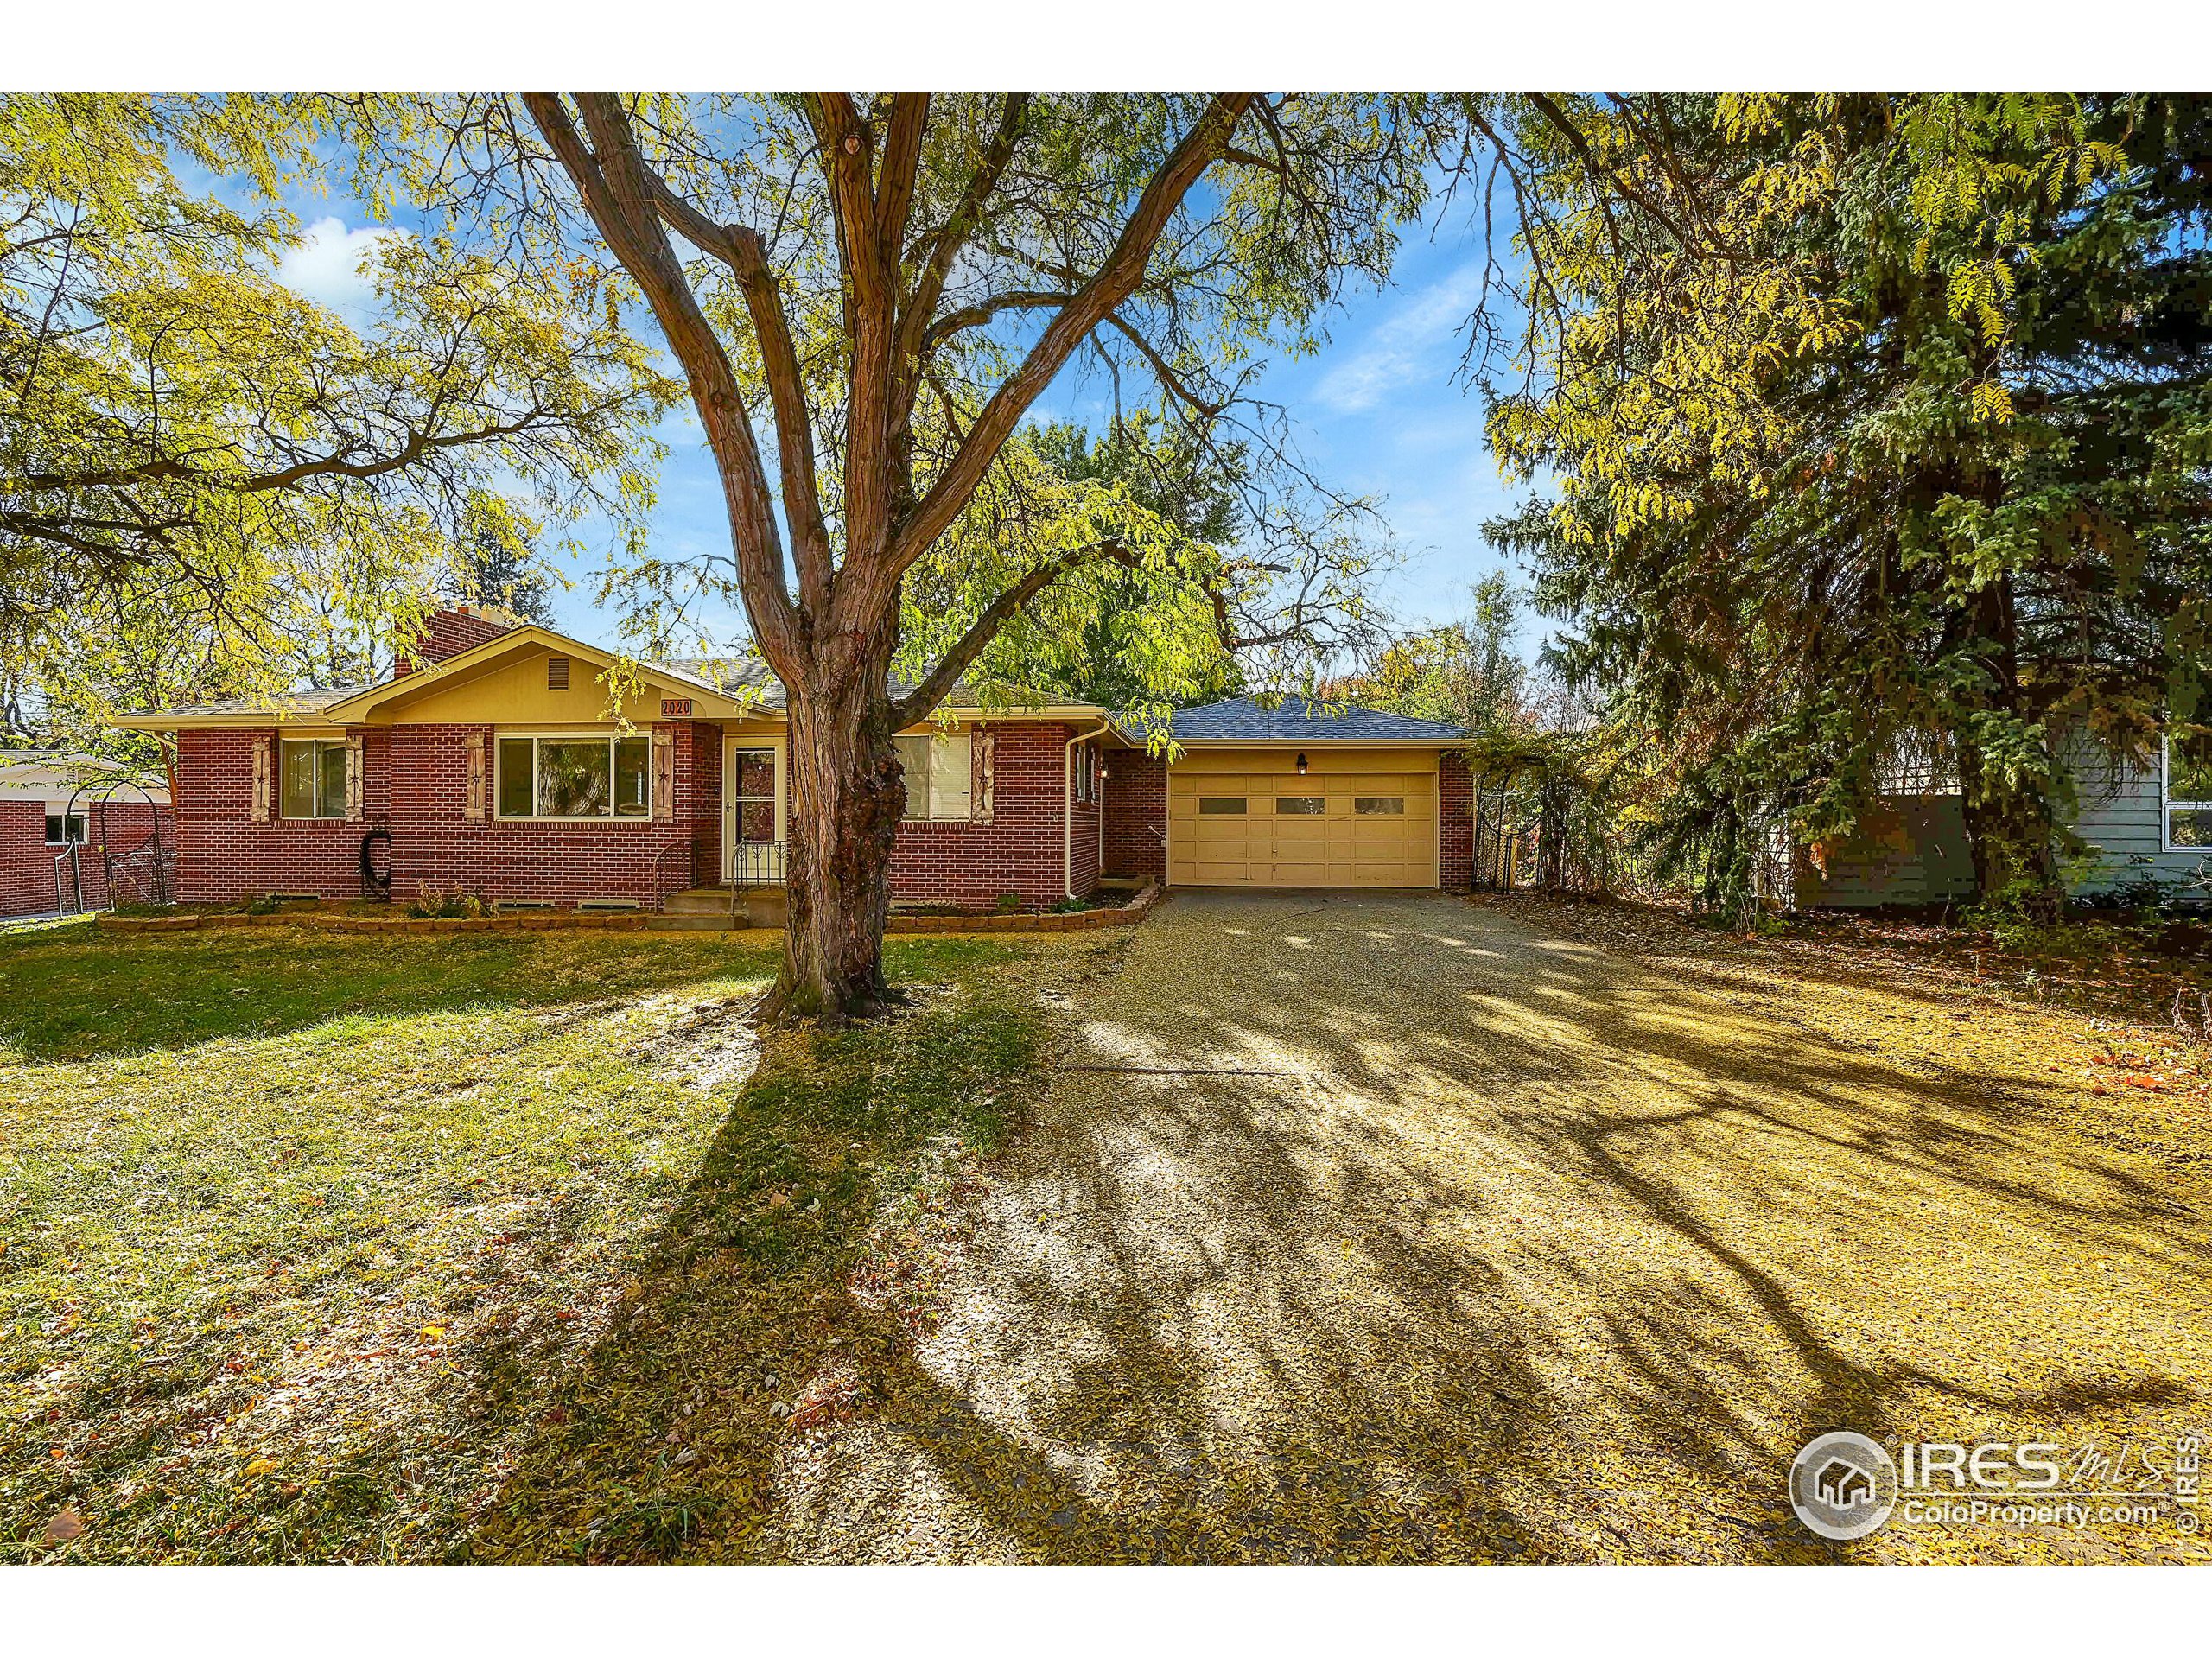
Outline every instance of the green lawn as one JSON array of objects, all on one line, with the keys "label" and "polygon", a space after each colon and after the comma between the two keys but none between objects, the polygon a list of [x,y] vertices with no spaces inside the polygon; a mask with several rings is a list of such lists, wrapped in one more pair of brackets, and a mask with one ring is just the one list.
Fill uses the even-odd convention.
[{"label": "green lawn", "polygon": [[[774,967],[768,950],[715,936],[552,933],[378,939],[263,930],[116,939],[60,929],[0,939],[0,1535],[16,1559],[179,1560],[744,1558],[759,1553],[772,1467],[791,1427],[837,1414],[843,1349],[899,1338],[900,1285],[926,1270],[899,1257],[923,1212],[996,1140],[1044,1032],[1019,969],[1051,944],[921,938],[893,944],[893,976],[919,993],[909,1016],[855,1032],[776,1039],[760,1065],[741,1014]],[[85,1532],[50,1552],[41,1539],[65,1510]]]}]

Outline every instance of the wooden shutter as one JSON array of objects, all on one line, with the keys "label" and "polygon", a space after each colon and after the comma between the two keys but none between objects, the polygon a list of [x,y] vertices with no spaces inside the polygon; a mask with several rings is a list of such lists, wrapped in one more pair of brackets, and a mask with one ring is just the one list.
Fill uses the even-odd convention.
[{"label": "wooden shutter", "polygon": [[270,819],[272,769],[271,751],[276,739],[268,735],[256,735],[251,743],[252,791],[251,816],[253,822],[264,823]]},{"label": "wooden shutter", "polygon": [[467,789],[463,817],[469,822],[483,822],[486,817],[486,738],[482,731],[470,734],[467,741]]},{"label": "wooden shutter", "polygon": [[363,817],[363,784],[364,737],[360,733],[352,733],[346,737],[346,817],[348,822],[359,823]]},{"label": "wooden shutter", "polygon": [[993,823],[993,799],[995,736],[989,730],[979,728],[972,734],[969,817],[971,822],[985,824]]},{"label": "wooden shutter", "polygon": [[652,730],[652,767],[650,817],[653,822],[671,821],[674,790],[673,777],[672,733],[664,728],[657,728]]}]

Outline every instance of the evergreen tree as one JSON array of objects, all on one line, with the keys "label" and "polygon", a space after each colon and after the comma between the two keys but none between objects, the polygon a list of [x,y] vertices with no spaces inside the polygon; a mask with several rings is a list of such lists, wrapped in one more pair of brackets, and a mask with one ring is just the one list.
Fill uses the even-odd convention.
[{"label": "evergreen tree", "polygon": [[2060,894],[2054,855],[2077,734],[2143,759],[2166,725],[2199,718],[2212,573],[2207,168],[2212,106],[2192,98],[1652,99],[1580,109],[1580,135],[1613,181],[1593,185],[1586,158],[1546,125],[1526,152],[1550,206],[1531,238],[1532,261],[1559,303],[1539,319],[1543,378],[1491,401],[1493,439],[1517,466],[1560,476],[1560,496],[1492,529],[1538,563],[1541,602],[1575,624],[1561,655],[1584,681],[1605,685],[1666,750],[1675,782],[1668,833],[1682,860],[1722,880],[1744,867],[1736,842],[1784,809],[1808,838],[1842,836],[1864,817],[1903,755],[1932,753],[1958,776],[1980,893],[2050,914]]}]

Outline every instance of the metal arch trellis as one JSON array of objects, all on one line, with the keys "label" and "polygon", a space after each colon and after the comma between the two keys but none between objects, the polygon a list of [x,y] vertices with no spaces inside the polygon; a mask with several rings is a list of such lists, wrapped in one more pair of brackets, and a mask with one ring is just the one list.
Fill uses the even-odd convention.
[{"label": "metal arch trellis", "polygon": [[[72,792],[63,811],[64,850],[54,861],[57,914],[85,912],[81,850],[86,842],[67,838],[70,820],[84,817],[88,833],[97,823],[103,893],[110,907],[117,902],[119,884],[129,886],[138,903],[162,906],[172,902],[174,848],[164,844],[160,805],[148,784],[138,777],[123,776],[79,784]],[[131,847],[117,852],[109,836],[109,810],[118,791],[136,790],[139,799],[122,804],[143,804],[147,809],[149,828],[146,836]],[[62,880],[65,864],[68,869],[70,892],[65,896]]]},{"label": "metal arch trellis", "polygon": [[1514,780],[1510,773],[1499,774],[1494,785],[1487,773],[1477,773],[1472,779],[1472,860],[1471,885],[1477,891],[1504,891],[1514,887],[1519,874],[1521,844],[1526,828],[1514,822],[1511,809]]}]

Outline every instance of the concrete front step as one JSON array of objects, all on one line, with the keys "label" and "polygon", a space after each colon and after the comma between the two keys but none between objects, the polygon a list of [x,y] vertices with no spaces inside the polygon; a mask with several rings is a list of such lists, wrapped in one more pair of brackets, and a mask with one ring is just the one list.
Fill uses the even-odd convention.
[{"label": "concrete front step", "polygon": [[732,905],[732,894],[728,887],[691,889],[671,894],[664,900],[664,912],[674,913],[728,913]]},{"label": "concrete front step", "polygon": [[739,892],[734,910],[731,890],[726,887],[690,889],[669,895],[653,925],[699,930],[734,927],[780,927],[786,916],[786,897],[781,888],[755,888]]},{"label": "concrete front step", "polygon": [[726,912],[719,914],[664,912],[652,917],[646,925],[654,931],[723,931],[751,925],[742,911],[734,918]]}]

